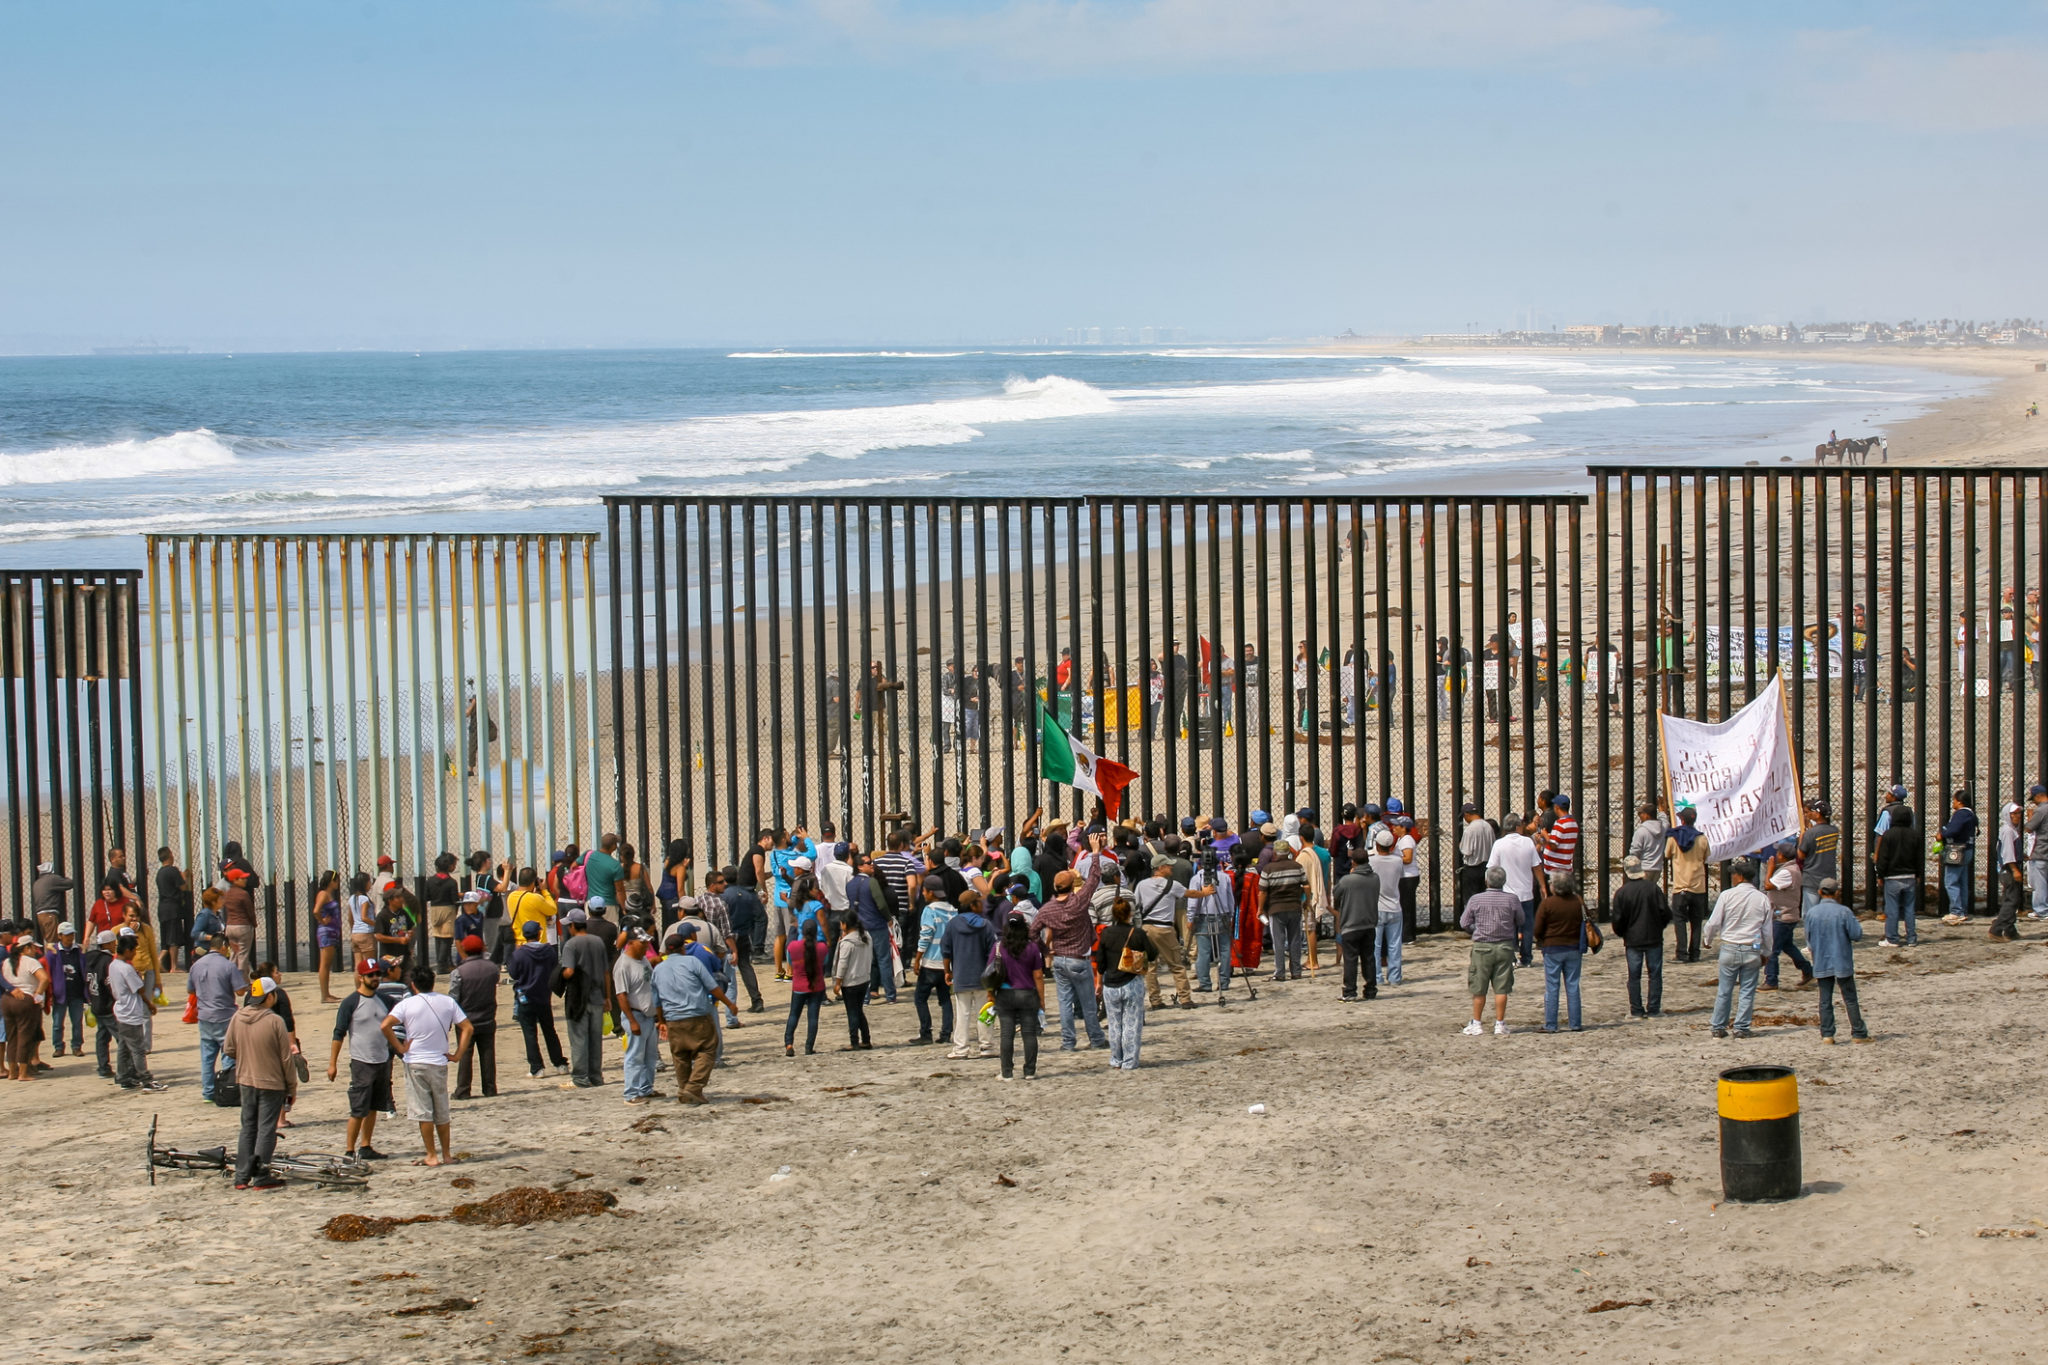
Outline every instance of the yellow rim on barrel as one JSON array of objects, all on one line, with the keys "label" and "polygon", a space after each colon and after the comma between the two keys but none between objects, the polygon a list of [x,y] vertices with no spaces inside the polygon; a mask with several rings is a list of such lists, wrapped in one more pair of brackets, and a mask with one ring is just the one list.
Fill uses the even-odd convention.
[{"label": "yellow rim on barrel", "polygon": [[1767,1079],[1751,1080],[1731,1080],[1724,1076],[1718,1080],[1718,1113],[1723,1118],[1738,1121],[1763,1121],[1787,1118],[1800,1112],[1796,1076],[1788,1073]]}]

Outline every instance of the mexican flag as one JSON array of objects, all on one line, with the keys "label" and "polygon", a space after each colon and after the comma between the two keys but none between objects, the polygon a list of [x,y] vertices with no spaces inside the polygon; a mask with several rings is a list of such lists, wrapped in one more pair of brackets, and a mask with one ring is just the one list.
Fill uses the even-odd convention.
[{"label": "mexican flag", "polygon": [[1099,797],[1109,818],[1117,819],[1122,792],[1137,775],[1135,771],[1117,762],[1096,756],[1085,744],[1065,730],[1041,702],[1038,708],[1041,737],[1041,776],[1046,780],[1070,785]]}]

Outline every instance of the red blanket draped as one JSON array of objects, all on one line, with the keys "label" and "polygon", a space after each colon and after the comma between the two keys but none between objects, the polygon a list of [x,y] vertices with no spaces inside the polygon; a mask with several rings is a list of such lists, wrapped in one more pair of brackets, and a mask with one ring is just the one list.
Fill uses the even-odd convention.
[{"label": "red blanket draped", "polygon": [[1247,869],[1236,877],[1238,902],[1238,930],[1231,952],[1233,970],[1249,971],[1258,968],[1262,954],[1262,927],[1260,913],[1259,877],[1256,871]]}]

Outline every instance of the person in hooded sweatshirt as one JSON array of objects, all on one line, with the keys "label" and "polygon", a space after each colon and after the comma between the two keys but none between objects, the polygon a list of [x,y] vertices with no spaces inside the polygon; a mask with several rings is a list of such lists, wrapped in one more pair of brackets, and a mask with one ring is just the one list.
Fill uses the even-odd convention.
[{"label": "person in hooded sweatshirt", "polygon": [[[989,998],[981,980],[996,942],[996,929],[981,913],[983,901],[979,894],[970,890],[959,897],[958,912],[945,926],[941,942],[941,953],[953,998],[955,1046],[948,1057],[992,1056],[990,1025],[981,1020],[980,1011]],[[968,1040],[971,1028],[978,1050],[970,1053]]]},{"label": "person in hooded sweatshirt", "polygon": [[241,1097],[241,1119],[235,1171],[235,1189],[279,1189],[286,1183],[269,1172],[269,1162],[275,1147],[277,1129],[288,1099],[296,1093],[297,1080],[289,1031],[273,1006],[280,997],[278,985],[272,977],[262,977],[251,984],[245,1001],[229,1025],[221,1048],[235,1063],[235,1074]]},{"label": "person in hooded sweatshirt", "polygon": [[1702,923],[1708,918],[1706,867],[1710,853],[1709,840],[1696,828],[1697,811],[1688,805],[1678,812],[1679,822],[1670,832],[1665,841],[1665,856],[1672,873],[1670,904],[1674,934],[1674,962],[1693,963],[1700,961]]},{"label": "person in hooded sweatshirt", "polygon": [[1872,855],[1874,870],[1882,880],[1885,921],[1884,947],[1917,946],[1917,905],[1920,881],[1925,867],[1925,843],[1913,810],[1900,801],[1887,809],[1888,822]]}]

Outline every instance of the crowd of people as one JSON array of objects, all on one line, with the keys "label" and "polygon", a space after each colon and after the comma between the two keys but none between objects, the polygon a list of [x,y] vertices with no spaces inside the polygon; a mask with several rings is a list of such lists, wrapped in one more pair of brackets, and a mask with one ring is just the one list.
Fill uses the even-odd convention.
[{"label": "crowd of people", "polygon": [[[994,1058],[1002,1080],[1036,1079],[1042,1037],[1056,1026],[1060,1050],[1102,1050],[1119,1075],[1139,1069],[1149,1014],[1229,1001],[1241,977],[1294,981],[1335,964],[1342,1002],[1367,1001],[1403,983],[1403,948],[1417,933],[1418,827],[1399,799],[1342,808],[1326,829],[1313,811],[1253,812],[1241,833],[1225,819],[1048,821],[954,837],[902,828],[867,850],[822,829],[764,830],[739,858],[696,881],[687,844],[671,843],[657,874],[615,835],[554,853],[547,870],[443,854],[415,888],[381,857],[376,873],[319,877],[313,910],[322,1005],[334,1005],[326,1079],[336,1083],[347,1052],[348,1154],[376,1161],[375,1131],[403,1094],[429,1167],[451,1161],[449,1101],[496,1096],[499,997],[507,986],[529,1077],[554,1076],[565,1090],[603,1086],[609,1039],[621,1040],[624,1102],[648,1104],[666,1068],[683,1103],[702,1104],[729,1032],[766,1010],[761,975],[789,985],[782,1053],[816,1052],[824,1009],[839,1010],[849,1052],[875,1048],[877,1006],[909,1001],[917,1026],[903,1046],[947,1046],[950,1059]],[[1852,951],[1865,930],[1843,899],[1842,836],[1825,801],[1810,801],[1800,834],[1762,850],[1713,850],[1691,810],[1640,809],[1604,930],[1583,891],[1579,829],[1568,794],[1544,793],[1537,812],[1489,818],[1467,804],[1457,842],[1457,924],[1468,936],[1469,1035],[1506,1034],[1516,968],[1543,963],[1543,1031],[1581,1030],[1583,955],[1620,940],[1631,1016],[1661,1016],[1665,965],[1717,954],[1713,1037],[1749,1037],[1758,992],[1781,989],[1781,962],[1818,990],[1821,1038],[1835,1042],[1838,995],[1854,1041],[1867,1040]],[[148,1066],[168,973],[185,969],[185,1024],[197,1026],[201,1099],[241,1109],[238,1187],[275,1189],[265,1163],[309,1073],[292,1002],[275,963],[255,959],[254,868],[228,843],[195,904],[169,849],[159,850],[157,929],[152,929],[117,849],[81,931],[63,907],[74,884],[47,863],[38,874],[35,920],[0,923],[0,1012],[8,1080],[36,1080],[93,1028],[98,1073],[127,1091],[164,1090]],[[1985,834],[1963,790],[1936,829],[1894,787],[1875,824],[1871,874],[1883,882],[1884,946],[1913,947],[1929,856],[1941,870],[1947,924],[1974,923],[1975,852]],[[2048,920],[2048,785],[2002,807],[1989,833],[2000,891],[1987,934],[2015,942],[2019,916]],[[329,993],[343,951],[352,959],[352,990]]]}]

